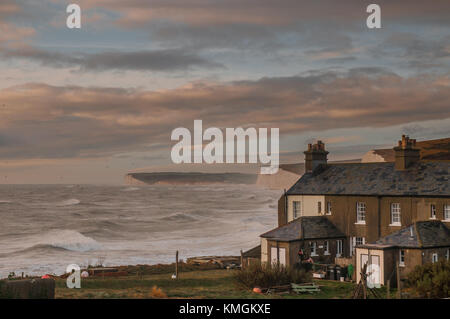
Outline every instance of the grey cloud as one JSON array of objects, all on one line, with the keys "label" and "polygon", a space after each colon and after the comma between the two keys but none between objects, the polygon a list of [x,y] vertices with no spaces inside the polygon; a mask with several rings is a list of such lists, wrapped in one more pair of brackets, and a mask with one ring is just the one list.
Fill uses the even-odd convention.
[{"label": "grey cloud", "polygon": [[72,67],[77,67],[82,71],[132,70],[139,71],[174,71],[187,70],[193,68],[225,68],[221,64],[211,61],[196,54],[182,49],[168,49],[149,51],[123,52],[105,52],[89,54],[82,53],[76,54],[64,54],[56,52],[46,51],[29,47],[25,47],[20,49],[6,50],[0,53],[3,57],[27,59],[41,63],[43,65],[59,68]]},{"label": "grey cloud", "polygon": [[203,119],[205,127],[236,127],[240,126],[279,127],[281,135],[328,129],[368,127],[384,127],[421,121],[450,118],[448,103],[450,97],[449,76],[436,76],[404,77],[378,68],[360,68],[344,72],[327,72],[315,71],[303,76],[266,78],[255,81],[241,81],[219,84],[196,84],[186,87],[158,92],[109,88],[61,87],[38,84],[31,84],[0,90],[0,97],[15,111],[0,118],[0,125],[4,131],[21,142],[14,146],[0,146],[0,157],[8,158],[29,157],[82,157],[136,150],[152,144],[171,147],[170,134],[173,129],[179,127],[192,128],[194,119]]}]

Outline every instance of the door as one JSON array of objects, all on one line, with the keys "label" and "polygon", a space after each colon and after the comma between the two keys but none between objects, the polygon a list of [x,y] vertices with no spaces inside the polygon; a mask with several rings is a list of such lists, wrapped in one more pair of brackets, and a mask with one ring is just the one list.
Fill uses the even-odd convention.
[{"label": "door", "polygon": [[279,262],[281,266],[286,266],[286,252],[285,248],[279,248]]},{"label": "door", "polygon": [[278,262],[278,254],[277,247],[271,247],[271,263],[272,265],[276,265]]},{"label": "door", "polygon": [[369,264],[367,269],[368,279],[367,278],[369,288],[379,288],[381,284],[381,280],[380,261],[380,256],[375,255],[371,255],[371,263]]}]

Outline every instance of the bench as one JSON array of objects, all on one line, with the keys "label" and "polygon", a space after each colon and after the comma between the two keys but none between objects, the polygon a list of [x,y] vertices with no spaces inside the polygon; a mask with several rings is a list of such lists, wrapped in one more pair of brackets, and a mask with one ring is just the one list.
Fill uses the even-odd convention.
[{"label": "bench", "polygon": [[299,294],[300,293],[313,293],[320,292],[320,288],[319,286],[314,284],[314,283],[307,284],[303,284],[299,285],[300,284],[291,283],[291,287],[294,292]]}]

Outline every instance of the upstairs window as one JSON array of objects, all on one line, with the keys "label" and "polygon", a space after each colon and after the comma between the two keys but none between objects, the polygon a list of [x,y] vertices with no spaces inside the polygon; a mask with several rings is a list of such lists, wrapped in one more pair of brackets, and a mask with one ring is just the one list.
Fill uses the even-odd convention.
[{"label": "upstairs window", "polygon": [[432,204],[430,206],[430,219],[436,219],[436,205]]},{"label": "upstairs window", "polygon": [[400,226],[401,224],[401,211],[400,204],[398,203],[392,203],[391,206],[391,225],[396,226]]},{"label": "upstairs window", "polygon": [[366,204],[362,202],[357,202],[357,223],[360,224],[365,224],[366,218]]},{"label": "upstairs window", "polygon": [[446,204],[445,206],[444,204],[444,219],[446,220],[450,220],[450,205]]},{"label": "upstairs window", "polygon": [[300,217],[301,217],[301,202],[299,201],[293,201],[293,218],[296,219]]},{"label": "upstairs window", "polygon": [[332,205],[330,201],[328,201],[327,204],[327,215],[331,215],[332,213]]}]

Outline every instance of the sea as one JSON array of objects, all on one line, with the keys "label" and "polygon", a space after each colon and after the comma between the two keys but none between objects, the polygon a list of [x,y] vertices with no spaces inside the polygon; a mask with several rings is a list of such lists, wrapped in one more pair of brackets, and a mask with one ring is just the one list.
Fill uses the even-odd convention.
[{"label": "sea", "polygon": [[245,251],[259,244],[259,235],[275,227],[277,223],[277,202],[282,192],[258,188],[252,185],[164,186],[112,186],[90,185],[0,185],[0,278],[6,278],[10,273],[30,275],[64,274],[68,265],[76,264],[82,267],[101,264],[107,266],[170,263],[174,262],[177,249],[182,260],[194,256],[229,255],[239,255],[241,249]]}]

